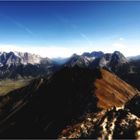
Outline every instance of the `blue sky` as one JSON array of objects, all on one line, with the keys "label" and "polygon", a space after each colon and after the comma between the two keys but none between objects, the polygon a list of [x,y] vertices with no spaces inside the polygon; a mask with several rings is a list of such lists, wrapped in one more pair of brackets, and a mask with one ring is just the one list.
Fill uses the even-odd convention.
[{"label": "blue sky", "polygon": [[112,52],[116,50],[119,50],[127,56],[137,55],[140,54],[140,2],[125,1],[123,2],[111,2],[81,1],[73,1],[69,2],[63,1],[50,2],[46,1],[42,2],[30,2],[26,1],[22,2],[0,2],[0,51],[26,51],[38,54],[42,56],[55,57],[64,57],[69,56],[73,53],[81,54],[82,52],[89,51],[97,51]]}]

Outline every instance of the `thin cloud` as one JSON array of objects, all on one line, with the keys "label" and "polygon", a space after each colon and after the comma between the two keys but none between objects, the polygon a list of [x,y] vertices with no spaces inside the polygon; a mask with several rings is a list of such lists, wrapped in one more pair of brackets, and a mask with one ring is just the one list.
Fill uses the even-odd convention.
[{"label": "thin cloud", "polygon": [[60,21],[66,24],[71,28],[77,32],[85,41],[86,39],[86,43],[87,42],[89,46],[93,46],[93,42],[88,38],[88,36],[79,30],[77,25],[75,23],[71,23],[71,21],[66,18],[64,18],[64,17],[60,15],[56,15],[56,16],[58,19]]},{"label": "thin cloud", "polygon": [[27,32],[28,34],[33,35],[33,33],[29,28],[22,24],[14,20],[13,22],[20,28]]},{"label": "thin cloud", "polygon": [[34,35],[34,33],[28,28],[24,26],[26,31],[27,32],[32,35]]},{"label": "thin cloud", "polygon": [[80,33],[80,36],[86,40],[89,46],[92,46],[93,44],[91,40],[90,42],[90,40],[84,33]]},{"label": "thin cloud", "polygon": [[15,19],[8,16],[3,15],[3,17],[7,19],[11,22],[13,23],[19,28],[23,30],[29,34],[32,35],[34,35],[34,33],[26,26],[16,20]]}]

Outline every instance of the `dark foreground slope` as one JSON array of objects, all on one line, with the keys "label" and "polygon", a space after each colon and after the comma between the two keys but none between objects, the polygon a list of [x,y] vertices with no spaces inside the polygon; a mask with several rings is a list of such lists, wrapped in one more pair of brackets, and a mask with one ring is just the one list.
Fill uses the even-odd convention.
[{"label": "dark foreground slope", "polygon": [[60,135],[62,131],[68,124],[70,125],[79,121],[79,119],[88,113],[98,114],[100,111],[105,110],[105,112],[109,112],[105,109],[109,109],[115,106],[120,107],[137,95],[138,91],[131,86],[124,82],[116,76],[105,70],[101,69],[96,69],[92,70],[76,67],[72,68],[65,68],[58,72],[52,77],[48,80],[42,79],[37,79],[31,82],[28,86],[11,92],[5,96],[0,97],[0,138],[56,138]]}]

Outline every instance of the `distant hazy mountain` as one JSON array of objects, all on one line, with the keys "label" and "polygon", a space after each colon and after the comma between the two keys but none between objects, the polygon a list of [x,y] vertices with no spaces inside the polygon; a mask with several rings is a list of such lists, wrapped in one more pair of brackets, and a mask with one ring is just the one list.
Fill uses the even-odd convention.
[{"label": "distant hazy mountain", "polygon": [[90,53],[89,52],[85,52],[81,55],[83,56],[87,56],[87,57],[95,59],[96,58],[101,57],[105,54],[101,51],[94,51]]},{"label": "distant hazy mountain", "polygon": [[80,67],[85,67],[92,68],[101,67],[101,68],[103,67],[109,69],[107,70],[111,70],[115,72],[118,68],[119,67],[124,64],[128,62],[127,58],[125,58],[125,57],[121,52],[117,51],[113,52],[115,53],[108,53],[104,54],[103,52],[96,52],[88,53],[84,53],[81,55],[73,54],[65,64],[65,66],[72,67],[76,66],[76,65]]},{"label": "distant hazy mountain", "polygon": [[53,62],[57,64],[63,65],[64,64],[68,61],[69,57],[64,58],[62,57],[58,57],[56,58],[52,58]]},{"label": "distant hazy mountain", "polygon": [[138,56],[133,56],[127,58],[131,61],[134,60],[140,60],[140,55],[136,55]]},{"label": "distant hazy mountain", "polygon": [[47,75],[50,73],[52,73],[53,70],[55,70],[53,61],[51,59],[47,58],[41,58],[40,56],[33,54],[28,53],[14,52],[8,52],[10,53],[4,52],[0,52],[0,78],[12,78],[14,79],[18,78],[22,78],[35,77]]},{"label": "distant hazy mountain", "polygon": [[92,61],[103,56],[104,54],[104,53],[100,51],[98,52],[92,52],[90,53],[86,52],[81,55],[73,54],[65,64],[65,66],[72,67],[78,65],[76,66],[84,67],[88,67],[91,63]]},{"label": "distant hazy mountain", "polygon": [[[4,52],[0,52],[0,79],[5,78],[21,78],[36,77],[41,76],[52,75],[54,72],[59,70],[64,67],[71,67],[78,66],[84,68],[88,68],[93,69],[98,67],[99,68],[104,68],[114,73],[115,73],[124,80],[130,83],[131,85],[132,81],[140,81],[139,78],[140,64],[140,60],[131,60],[125,57],[121,52],[117,51],[113,53],[104,53],[100,51],[98,52],[94,51],[90,53],[86,52],[85,52],[81,55],[73,54],[71,57],[67,58],[57,58],[53,59],[47,58],[43,58],[37,55],[28,53],[14,52],[10,52],[8,53]],[[138,82],[133,84],[133,86],[135,86],[140,89],[140,86],[137,85]],[[137,80],[130,80],[133,78],[136,79]],[[132,78],[128,78],[131,77],[133,77]]]},{"label": "distant hazy mountain", "polygon": [[124,64],[128,62],[127,58],[125,58],[125,57],[121,52],[117,51],[115,51],[115,52],[111,54],[112,53],[107,53],[103,55],[103,56],[96,59],[92,62],[90,66],[91,68],[98,67],[104,67],[115,72],[116,70],[117,72],[118,67],[119,67]]},{"label": "distant hazy mountain", "polygon": [[0,52],[0,65],[2,66],[6,65],[9,66],[13,65],[17,65],[24,64],[22,65],[33,64],[39,64],[41,60],[41,57],[37,55],[28,53],[26,52],[27,53],[15,52],[8,52],[10,53],[4,52]]},{"label": "distant hazy mountain", "polygon": [[116,51],[114,53],[110,54],[104,54],[104,53],[100,51],[98,52],[92,52],[90,53],[86,52],[81,55],[74,54],[69,58],[60,58],[50,59],[46,57],[47,58],[42,58],[39,56],[34,54],[17,52],[11,52],[7,53],[5,52],[0,52],[0,67],[7,66],[9,67],[15,65],[13,66],[24,65],[33,64],[31,65],[42,64],[47,66],[45,67],[49,67],[51,66],[55,63],[57,63],[59,65],[71,66],[72,67],[76,65],[79,66],[83,67],[87,67],[91,64],[94,67],[101,67],[108,66],[110,67],[117,66],[119,65],[127,62],[127,60],[120,52]]},{"label": "distant hazy mountain", "polygon": [[75,54],[74,53],[64,65],[67,67],[72,67],[76,66],[83,67],[88,67],[91,61],[92,61],[89,57]]}]

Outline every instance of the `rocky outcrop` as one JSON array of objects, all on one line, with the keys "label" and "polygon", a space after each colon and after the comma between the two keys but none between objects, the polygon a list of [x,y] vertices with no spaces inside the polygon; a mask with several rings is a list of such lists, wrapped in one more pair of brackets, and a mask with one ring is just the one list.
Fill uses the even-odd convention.
[{"label": "rocky outcrop", "polygon": [[112,109],[106,110],[100,111],[102,112],[88,114],[84,115],[82,119],[72,125],[69,125],[65,128],[63,130],[59,136],[60,139],[74,139],[78,138],[85,139],[97,139],[102,140],[106,139],[110,140],[117,139],[139,139],[140,137],[140,118],[130,112],[130,111],[123,108],[124,107],[120,108],[113,107]]}]

